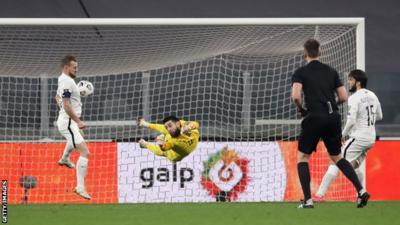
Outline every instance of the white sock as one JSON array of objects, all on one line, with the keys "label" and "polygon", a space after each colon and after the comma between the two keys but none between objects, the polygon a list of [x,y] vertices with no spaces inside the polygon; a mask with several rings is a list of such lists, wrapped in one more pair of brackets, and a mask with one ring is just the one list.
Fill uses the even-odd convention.
[{"label": "white sock", "polygon": [[363,185],[364,178],[364,174],[363,173],[360,169],[356,169],[355,171],[359,180],[362,185]]},{"label": "white sock", "polygon": [[77,169],[77,187],[80,188],[85,188],[85,178],[87,173],[88,159],[81,156],[80,156],[77,162],[76,171]]},{"label": "white sock", "polygon": [[74,147],[72,143],[68,142],[67,143],[64,150],[62,157],[63,160],[69,160],[70,155],[74,149]]},{"label": "white sock", "polygon": [[316,194],[317,196],[322,197],[325,195],[328,188],[332,182],[333,182],[337,175],[339,170],[337,166],[335,165],[330,165],[323,178],[320,185],[318,190]]},{"label": "white sock", "polygon": [[[359,169],[355,169],[355,171],[360,182],[364,187],[363,182],[364,176],[363,172]],[[359,194],[361,195],[366,192],[366,189],[364,188],[360,190]]]}]

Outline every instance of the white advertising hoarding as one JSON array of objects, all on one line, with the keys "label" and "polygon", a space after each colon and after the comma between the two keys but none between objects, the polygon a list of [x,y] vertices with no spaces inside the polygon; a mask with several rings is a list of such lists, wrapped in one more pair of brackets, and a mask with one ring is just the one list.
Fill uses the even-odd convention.
[{"label": "white advertising hoarding", "polygon": [[195,151],[181,161],[175,164],[162,157],[156,156],[148,150],[139,148],[138,143],[118,143],[118,181],[119,203],[154,202],[199,202],[230,201],[246,202],[251,201],[283,201],[286,185],[286,171],[281,150],[277,142],[200,142]]}]

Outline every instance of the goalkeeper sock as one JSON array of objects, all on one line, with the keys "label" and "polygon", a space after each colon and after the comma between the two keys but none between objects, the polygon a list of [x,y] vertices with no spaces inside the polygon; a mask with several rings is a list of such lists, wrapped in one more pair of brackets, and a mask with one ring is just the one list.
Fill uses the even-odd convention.
[{"label": "goalkeeper sock", "polygon": [[304,201],[306,201],[310,199],[311,198],[310,181],[311,180],[310,177],[309,166],[308,162],[300,162],[297,164],[298,170],[298,174],[303,192],[304,196]]},{"label": "goalkeeper sock", "polygon": [[67,143],[64,150],[62,157],[63,160],[69,160],[70,155],[74,149],[74,147],[72,143],[71,142],[67,142]]},{"label": "goalkeeper sock", "polygon": [[348,179],[352,182],[353,185],[356,189],[358,193],[362,194],[363,190],[364,191],[362,186],[356,174],[354,169],[351,165],[346,159],[342,158],[336,164],[346,177]]},{"label": "goalkeeper sock", "polygon": [[87,173],[88,159],[81,156],[80,156],[77,162],[77,167],[76,165],[77,173],[77,186],[81,188],[84,188],[85,186],[85,178]]},{"label": "goalkeeper sock", "polygon": [[328,188],[332,182],[333,182],[337,175],[339,170],[337,166],[333,165],[330,165],[323,178],[320,185],[318,190],[315,196],[322,197],[325,195]]}]

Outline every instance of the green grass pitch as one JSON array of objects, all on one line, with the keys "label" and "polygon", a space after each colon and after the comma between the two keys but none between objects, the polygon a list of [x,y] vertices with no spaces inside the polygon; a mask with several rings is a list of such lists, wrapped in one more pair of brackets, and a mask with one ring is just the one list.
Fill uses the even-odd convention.
[{"label": "green grass pitch", "polygon": [[8,224],[29,225],[100,225],[104,224],[111,225],[196,225],[238,225],[275,224],[284,225],[288,224],[301,225],[323,225],[328,224],[337,225],[346,224],[363,225],[378,225],[383,224],[400,225],[400,202],[370,202],[364,209],[357,209],[354,202],[328,202],[315,205],[315,209],[296,209],[297,203],[181,203],[159,204],[130,204],[108,205],[28,205],[8,205]]}]

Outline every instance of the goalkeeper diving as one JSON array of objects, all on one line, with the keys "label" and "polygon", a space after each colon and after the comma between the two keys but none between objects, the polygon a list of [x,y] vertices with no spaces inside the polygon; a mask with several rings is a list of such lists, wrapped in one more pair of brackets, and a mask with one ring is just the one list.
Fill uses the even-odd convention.
[{"label": "goalkeeper diving", "polygon": [[194,121],[187,121],[181,120],[174,116],[168,116],[163,120],[163,124],[156,124],[150,123],[141,118],[138,119],[138,123],[139,127],[145,127],[150,129],[161,133],[156,139],[156,144],[149,143],[143,139],[139,139],[139,144],[141,148],[145,148],[149,150],[155,154],[155,155],[165,157],[172,162],[176,162],[180,161],[187,156],[196,149],[199,139],[199,123]]}]

